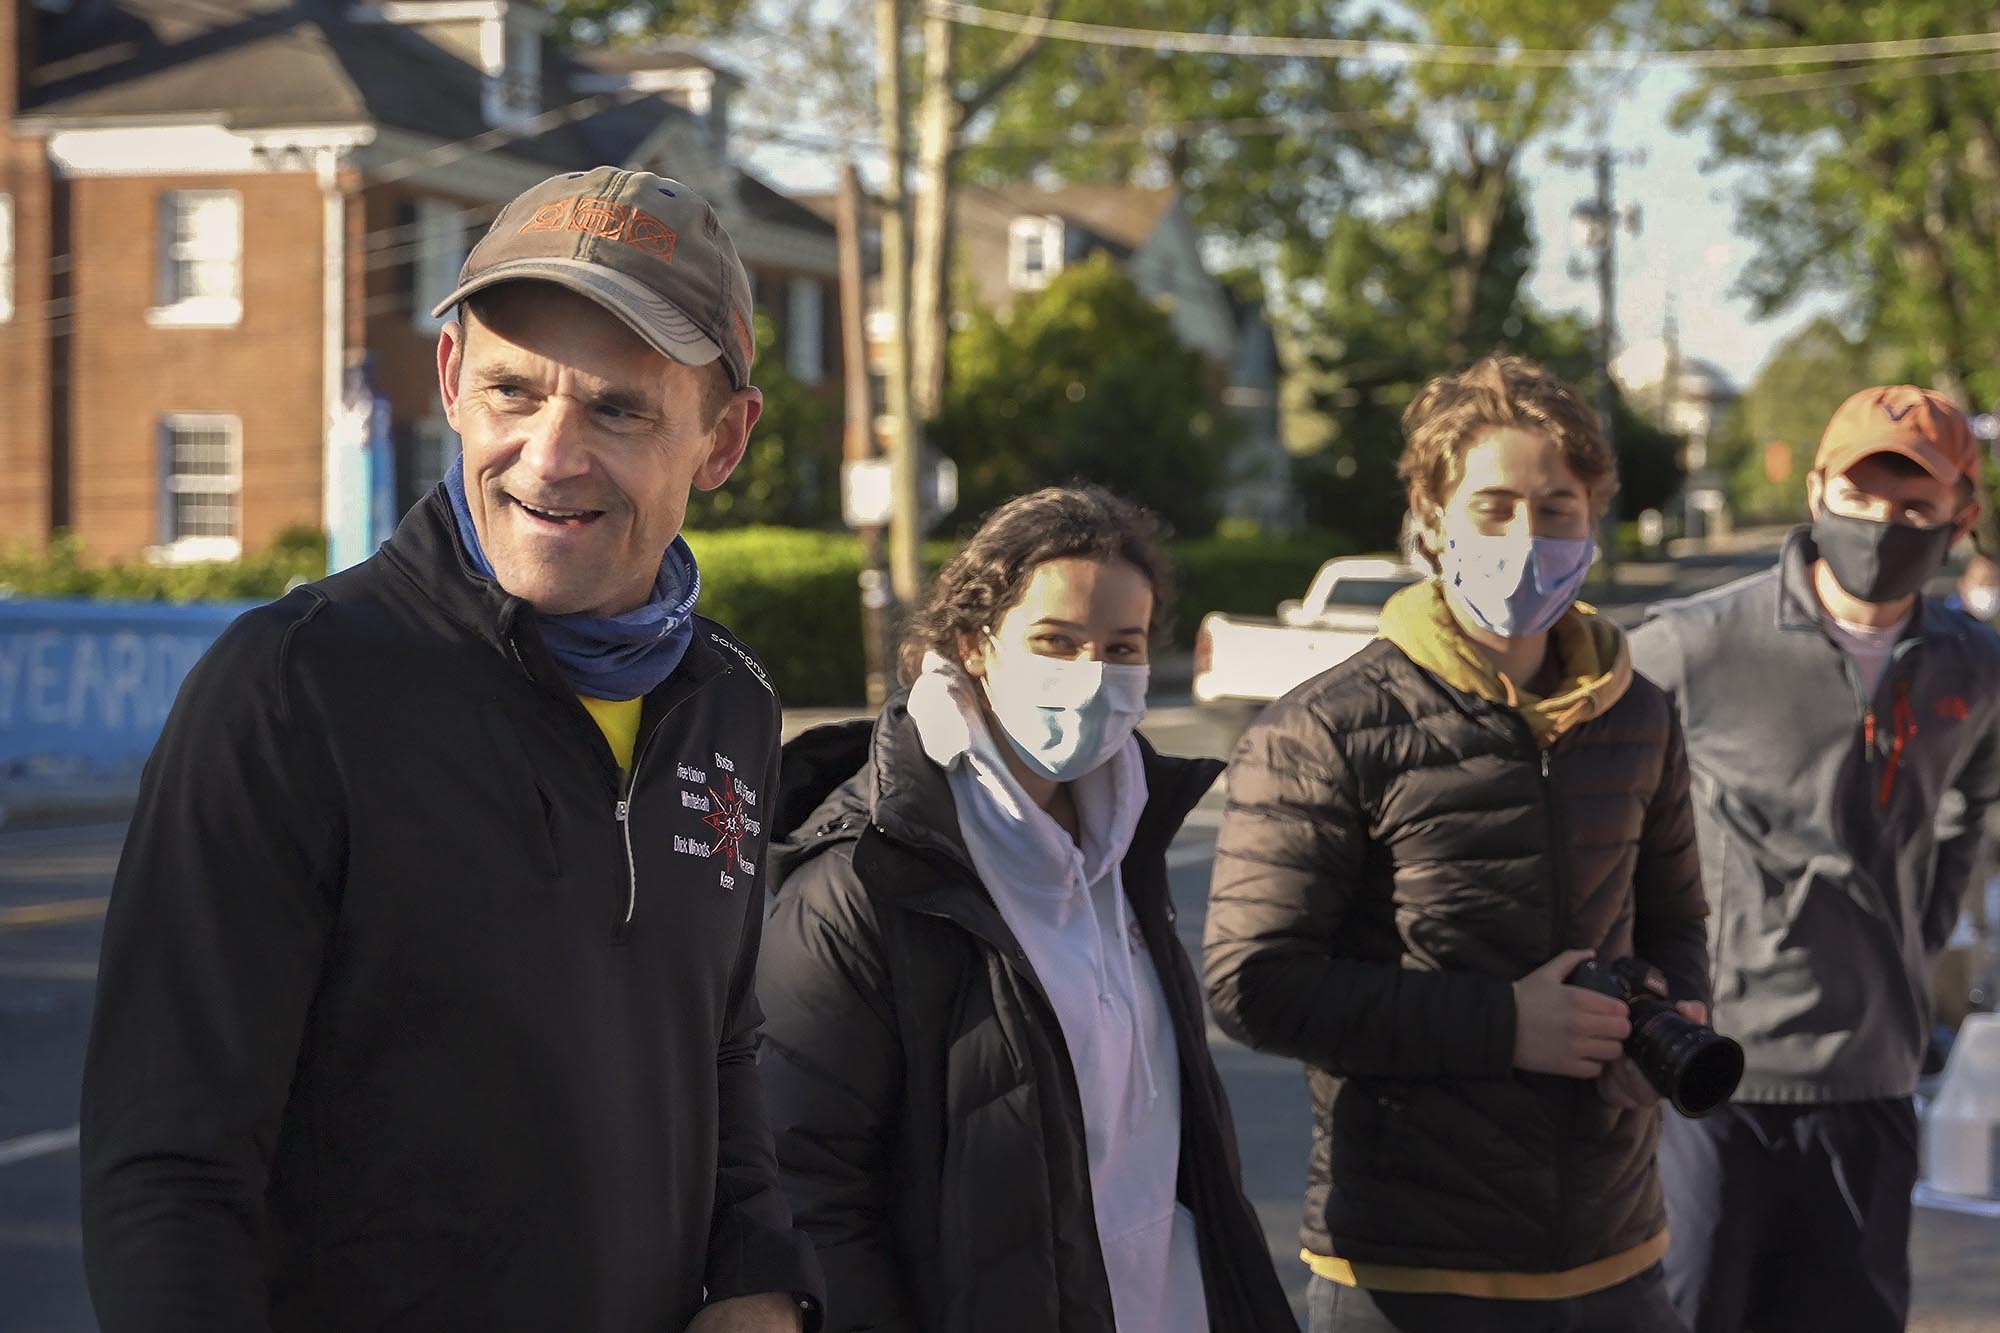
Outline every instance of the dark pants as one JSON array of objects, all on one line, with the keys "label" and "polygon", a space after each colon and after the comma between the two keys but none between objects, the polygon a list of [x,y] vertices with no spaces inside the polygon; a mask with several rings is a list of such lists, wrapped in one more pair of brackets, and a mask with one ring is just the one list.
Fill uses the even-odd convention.
[{"label": "dark pants", "polygon": [[1698,1122],[1667,1114],[1659,1157],[1672,1237],[1666,1264],[1669,1292],[1692,1333],[1789,1332],[1898,1333],[1905,1327],[1911,1286],[1908,1250],[1912,1191],[1918,1175],[1917,1120],[1909,1098],[1812,1106],[1731,1105]]},{"label": "dark pants", "polygon": [[1383,1292],[1347,1287],[1314,1275],[1308,1293],[1309,1333],[1686,1333],[1666,1293],[1660,1267],[1656,1265],[1628,1281],[1586,1296],[1550,1301],[1494,1299],[1463,1296]]}]

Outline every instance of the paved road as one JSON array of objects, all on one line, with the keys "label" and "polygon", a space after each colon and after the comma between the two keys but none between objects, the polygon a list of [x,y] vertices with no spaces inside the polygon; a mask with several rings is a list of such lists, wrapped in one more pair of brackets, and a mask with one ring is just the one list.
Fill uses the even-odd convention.
[{"label": "paved road", "polygon": [[[123,825],[113,823],[0,833],[0,1333],[80,1333],[93,1327],[81,1277],[74,1126],[101,918]],[[1309,1114],[1303,1079],[1296,1066],[1246,1051],[1211,1032],[1212,1042],[1234,1105],[1249,1189],[1263,1219],[1279,1269],[1302,1301],[1303,1274],[1294,1256]],[[2000,1222],[1919,1209],[1913,1248],[1918,1309],[1911,1328],[1926,1333],[2000,1333]],[[1172,853],[1172,885],[1186,946],[1198,952],[1206,886],[1221,798],[1218,790],[1199,807]],[[1146,729],[1170,753],[1227,755],[1238,725],[1227,717],[1178,706],[1158,709]],[[1676,591],[1723,580],[1745,562],[1690,565],[1673,585]]]}]

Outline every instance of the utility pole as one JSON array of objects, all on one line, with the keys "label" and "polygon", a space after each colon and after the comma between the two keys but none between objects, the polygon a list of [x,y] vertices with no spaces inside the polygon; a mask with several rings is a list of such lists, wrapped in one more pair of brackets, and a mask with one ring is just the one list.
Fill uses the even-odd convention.
[{"label": "utility pole", "polygon": [[[859,175],[851,160],[843,167],[837,196],[836,225],[840,288],[840,320],[843,361],[845,413],[842,457],[849,464],[865,463],[876,456],[864,314],[866,278],[862,255],[863,206]],[[878,709],[887,697],[895,656],[891,637],[893,600],[884,561],[883,528],[873,523],[858,529],[864,555],[859,577],[867,703]]]},{"label": "utility pole", "polygon": [[[1572,209],[1573,228],[1583,248],[1593,251],[1600,314],[1597,331],[1598,413],[1606,442],[1616,458],[1615,429],[1612,416],[1616,393],[1610,369],[1616,350],[1616,231],[1622,219],[1629,232],[1636,234],[1640,222],[1637,207],[1617,208],[1613,186],[1614,167],[1620,163],[1643,164],[1643,149],[1620,154],[1602,145],[1586,156],[1557,152],[1551,157],[1567,165],[1580,165],[1586,160],[1593,167],[1595,195]],[[1615,494],[1605,520],[1610,530],[1601,550],[1607,583],[1616,583],[1616,528],[1620,506]],[[1580,277],[1589,271],[1572,259],[1571,275]]]},{"label": "utility pole", "polygon": [[875,19],[878,66],[877,101],[886,177],[881,206],[882,294],[888,320],[886,415],[890,418],[889,445],[892,509],[889,531],[889,562],[893,595],[904,606],[916,605],[922,594],[918,465],[922,445],[921,428],[912,411],[910,392],[908,197],[906,187],[906,110],[904,94],[902,37],[904,29],[904,0],[875,0]]}]

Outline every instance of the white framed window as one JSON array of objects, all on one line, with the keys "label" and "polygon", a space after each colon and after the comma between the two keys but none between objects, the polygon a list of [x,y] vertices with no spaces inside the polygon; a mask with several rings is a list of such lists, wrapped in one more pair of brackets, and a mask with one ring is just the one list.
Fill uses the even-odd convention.
[{"label": "white framed window", "polygon": [[488,123],[496,127],[522,128],[540,113],[542,64],[541,24],[523,6],[510,6],[499,15],[485,19],[481,28],[481,50],[485,71],[481,108]]},{"label": "white framed window", "polygon": [[420,199],[416,205],[416,228],[412,319],[419,331],[435,334],[442,326],[446,318],[434,317],[430,311],[456,287],[468,250],[463,213],[455,204],[439,199]]},{"label": "white framed window", "polygon": [[1009,284],[1016,290],[1038,290],[1047,286],[1051,278],[1064,267],[1064,226],[1059,218],[1036,216],[1022,216],[1011,219],[1009,227]]},{"label": "white framed window", "polygon": [[14,307],[14,243],[13,202],[11,194],[0,193],[0,323],[11,319]]},{"label": "white framed window", "polygon": [[813,279],[793,279],[787,285],[787,318],[786,323],[787,369],[804,384],[815,385],[823,381],[825,373],[824,342],[824,285]]},{"label": "white framed window", "polygon": [[161,486],[161,524],[159,557],[172,562],[212,559],[233,559],[241,554],[241,518],[242,448],[240,419],[232,415],[179,414],[163,417],[160,428]]},{"label": "white framed window", "polygon": [[411,456],[409,466],[410,481],[413,494],[420,496],[426,493],[441,480],[461,448],[459,438],[442,416],[432,416],[415,421],[411,430]]},{"label": "white framed window", "polygon": [[241,280],[243,235],[241,195],[234,191],[207,190],[166,191],[161,197],[159,217],[159,260],[157,304],[147,317],[155,325],[230,326],[240,323],[242,312]]}]

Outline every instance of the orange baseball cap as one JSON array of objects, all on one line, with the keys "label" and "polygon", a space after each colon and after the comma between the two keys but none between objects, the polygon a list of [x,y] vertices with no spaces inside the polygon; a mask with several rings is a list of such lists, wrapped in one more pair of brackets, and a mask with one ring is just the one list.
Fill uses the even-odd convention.
[{"label": "orange baseball cap", "polygon": [[1978,485],[1982,450],[1961,410],[1942,394],[1910,385],[1872,387],[1852,395],[1835,411],[1823,433],[1814,466],[1830,476],[1844,472],[1867,455],[1893,453],[1912,459],[1938,480],[1954,485],[1962,477]]}]

